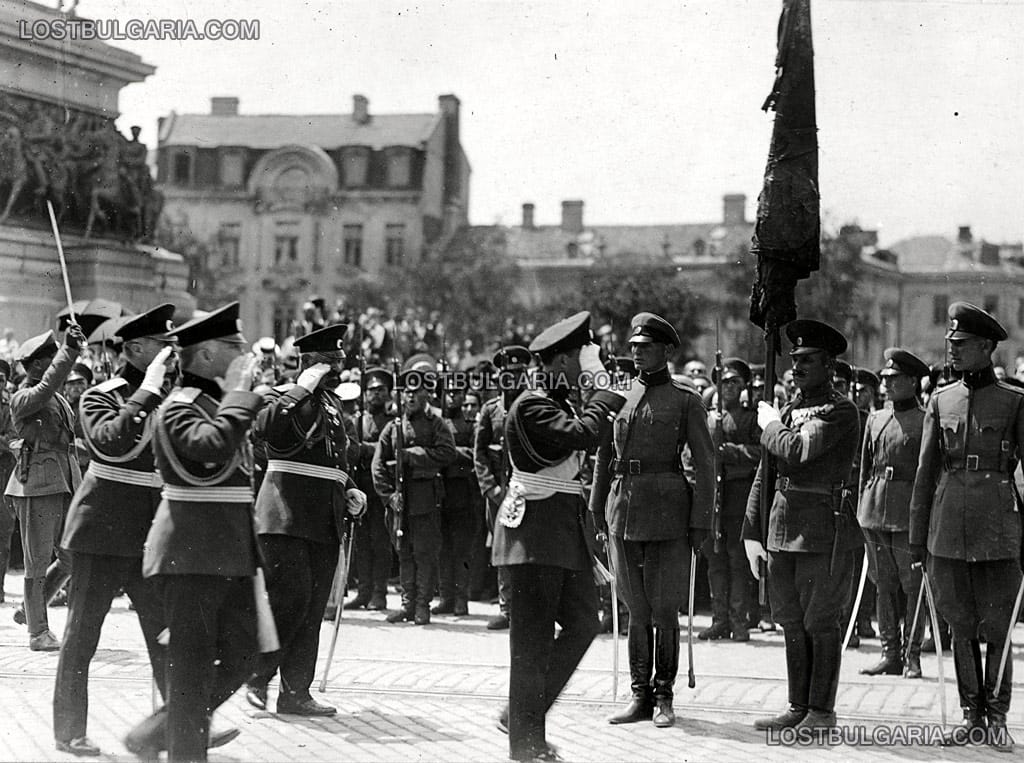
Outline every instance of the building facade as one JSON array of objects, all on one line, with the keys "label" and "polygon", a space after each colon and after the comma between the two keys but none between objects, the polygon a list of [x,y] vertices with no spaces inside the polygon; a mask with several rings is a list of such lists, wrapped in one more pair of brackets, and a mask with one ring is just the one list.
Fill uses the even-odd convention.
[{"label": "building facade", "polygon": [[468,223],[470,167],[459,138],[460,102],[454,95],[440,95],[435,114],[371,114],[367,98],[356,94],[351,115],[240,115],[238,98],[213,97],[209,115],[173,114],[160,120],[157,157],[158,185],[165,197],[165,224],[205,245],[212,292],[197,295],[202,304],[237,298],[242,304],[242,318],[255,334],[283,338],[304,303],[314,291],[331,305],[345,284],[362,277],[386,277],[387,271],[419,260]]}]

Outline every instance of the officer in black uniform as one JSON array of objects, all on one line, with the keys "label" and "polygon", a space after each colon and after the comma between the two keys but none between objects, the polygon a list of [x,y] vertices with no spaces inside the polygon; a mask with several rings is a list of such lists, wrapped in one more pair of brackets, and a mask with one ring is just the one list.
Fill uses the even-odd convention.
[{"label": "officer in black uniform", "polygon": [[[907,678],[921,678],[920,653],[926,611],[922,609],[915,633],[910,632],[921,581],[920,569],[912,567],[909,543],[909,508],[920,448],[924,411],[919,400],[921,378],[928,375],[928,365],[907,350],[889,347],[884,353],[885,367],[881,372],[884,392],[891,406],[872,412],[867,419],[862,446],[858,521],[864,533],[871,578],[875,580],[879,629],[883,655],[876,665],[860,671],[867,675],[900,675],[906,667]],[[907,654],[906,666],[903,657],[905,645]]]},{"label": "officer in black uniform", "polygon": [[[509,706],[498,723],[509,731],[510,757],[515,760],[556,759],[546,739],[546,714],[577,666],[598,631],[597,597],[584,512],[586,507],[579,478],[581,451],[597,446],[609,417],[622,407],[626,398],[611,390],[595,389],[577,416],[567,399],[573,386],[608,379],[590,330],[590,314],[582,311],[544,330],[528,348],[539,356],[542,366],[537,388],[524,391],[511,406],[504,426],[512,473],[496,520],[491,562],[506,567],[511,585]],[[555,638],[555,623],[562,628]]]},{"label": "officer in black uniform", "polygon": [[[841,654],[840,614],[850,601],[853,564],[850,552],[865,542],[854,517],[855,485],[850,483],[852,466],[860,441],[859,418],[855,404],[834,389],[831,382],[835,357],[846,350],[847,340],[831,326],[814,320],[795,320],[786,326],[798,395],[779,412],[767,403],[758,403],[758,424],[762,430],[761,443],[775,460],[779,477],[773,487],[764,483],[764,460],[759,467],[747,505],[743,536],[753,575],[759,576],[758,561],[767,558],[773,619],[784,629],[790,706],[783,714],[754,722],[757,729],[805,728],[811,729],[836,726],[834,707],[838,685]],[[767,548],[761,540],[761,491],[770,490]]]},{"label": "officer in black uniform", "polygon": [[[959,380],[937,390],[928,403],[923,425],[922,444],[910,512],[910,544],[917,561],[925,561],[935,589],[936,607],[951,627],[957,684],[965,721],[945,737],[948,744],[964,744],[976,739],[970,730],[988,727],[988,743],[1000,751],[1011,752],[1014,744],[1005,726],[1011,698],[1013,655],[1004,653],[1013,605],[1021,582],[1021,499],[1014,491],[1013,474],[1024,452],[1024,390],[996,379],[991,357],[998,342],[1007,339],[1007,332],[992,315],[971,304],[957,301],[948,307],[949,327],[946,337],[954,371],[963,375]],[[999,693],[994,693],[1000,662],[1005,655],[1006,665]],[[980,643],[986,642],[984,665]]]},{"label": "officer in black uniform", "polygon": [[392,374],[384,368],[368,368],[363,377],[365,408],[361,419],[357,419],[356,431],[359,442],[359,459],[355,477],[357,486],[367,495],[367,511],[362,520],[356,525],[353,555],[357,580],[357,596],[343,604],[345,609],[365,608],[374,611],[386,610],[387,582],[393,558],[393,552],[384,519],[384,506],[374,488],[371,467],[373,455],[382,430],[395,416],[390,404],[394,381]]},{"label": "officer in black uniform", "polygon": [[166,303],[127,321],[116,332],[124,341],[125,364],[118,375],[83,393],[80,408],[81,432],[93,456],[70,506],[61,545],[72,558],[67,622],[59,659],[53,702],[56,749],[78,755],[99,755],[100,749],[86,737],[88,709],[88,673],[111,602],[121,588],[127,593],[139,619],[160,696],[165,696],[165,653],[157,638],[164,627],[163,611],[153,582],[142,577],[143,544],[160,499],[161,479],[155,468],[151,446],[153,413],[168,391],[176,369],[171,355],[173,347],[168,335],[175,306]]},{"label": "officer in black uniform", "polygon": [[[484,403],[481,409],[474,438],[474,466],[480,490],[485,499],[485,519],[489,537],[488,547],[493,537],[495,517],[506,489],[510,468],[504,437],[504,427],[508,409],[525,388],[528,370],[533,360],[533,355],[526,347],[513,345],[500,348],[491,361],[496,370],[495,379],[500,394]],[[503,630],[509,627],[508,615],[510,586],[507,570],[498,565],[497,574],[499,613],[488,621],[487,628],[491,630]]]},{"label": "officer in black uniform", "polygon": [[300,373],[296,383],[280,385],[271,390],[254,426],[254,436],[265,443],[268,457],[266,474],[255,503],[256,527],[266,568],[268,594],[280,642],[279,651],[262,657],[258,668],[248,682],[247,701],[259,709],[266,709],[268,682],[280,669],[280,686],[276,705],[277,713],[310,716],[334,715],[336,708],[313,700],[309,688],[314,678],[321,622],[335,575],[347,515],[358,518],[365,509],[365,498],[348,472],[347,441],[340,399],[334,391],[344,364],[343,338],[348,326],[341,324],[319,329],[296,340],[295,346],[300,352]]}]

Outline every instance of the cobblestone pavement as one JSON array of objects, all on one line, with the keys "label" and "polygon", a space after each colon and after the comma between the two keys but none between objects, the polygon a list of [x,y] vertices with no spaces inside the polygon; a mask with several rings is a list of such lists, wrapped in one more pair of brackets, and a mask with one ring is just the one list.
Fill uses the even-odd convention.
[{"label": "cobblestone pavement", "polygon": [[[471,601],[469,617],[435,617],[431,626],[387,625],[381,613],[346,612],[326,693],[316,693],[331,635],[329,623],[323,626],[315,696],[340,708],[337,717],[306,719],[253,710],[239,693],[221,708],[217,717],[243,731],[236,741],[209,754],[212,761],[495,761],[507,759],[507,740],[493,723],[505,702],[508,656],[507,631],[486,631],[485,623],[496,607]],[[611,696],[612,636],[599,636],[548,719],[548,737],[566,761],[728,761],[819,759],[827,752],[819,746],[785,746],[750,727],[753,718],[781,710],[787,704],[782,634],[753,634],[749,644],[695,641],[696,688],[686,688],[685,644],[676,699],[677,725],[660,731],[647,723],[612,727],[604,721],[616,705]],[[983,747],[947,750],[928,744],[891,745],[854,744],[854,735],[874,740],[894,727],[933,734],[941,716],[934,655],[923,656],[924,680],[860,676],[857,671],[877,660],[878,640],[865,640],[861,649],[846,652],[837,706],[847,742],[828,750],[842,760],[1013,760]],[[6,578],[7,603],[0,607],[0,761],[73,760],[73,756],[54,751],[50,707],[57,654],[28,651],[26,630],[10,619],[20,595],[21,576],[13,573]],[[148,664],[135,617],[121,597],[110,613],[91,672],[89,736],[105,750],[102,760],[134,760],[119,741],[127,730],[151,710],[152,690]],[[1009,719],[1021,751],[1024,747],[1024,714],[1021,682],[1014,683],[1018,699]],[[944,659],[947,676],[946,699],[950,721],[960,718],[949,654]],[[620,643],[619,702],[624,702],[629,688],[624,638]],[[66,609],[50,609],[51,629],[62,634]],[[1016,659],[1024,658],[1024,628],[1017,628]],[[700,616],[695,627],[707,626],[708,616]]]}]

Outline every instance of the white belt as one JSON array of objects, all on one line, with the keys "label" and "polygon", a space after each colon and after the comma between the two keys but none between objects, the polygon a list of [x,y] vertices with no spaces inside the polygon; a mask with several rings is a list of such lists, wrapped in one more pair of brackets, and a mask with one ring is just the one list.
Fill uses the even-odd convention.
[{"label": "white belt", "polygon": [[143,487],[160,488],[164,484],[161,475],[157,472],[146,472],[114,466],[94,460],[89,463],[87,471],[96,477],[115,482],[126,483]]},{"label": "white belt", "polygon": [[340,482],[344,484],[348,482],[348,474],[337,467],[327,467],[279,459],[269,459],[266,470],[267,474],[274,472],[287,473],[308,477]]},{"label": "white belt", "polygon": [[253,502],[253,492],[249,486],[227,486],[191,487],[165,484],[162,489],[162,495],[164,499],[188,502],[249,503]]},{"label": "white belt", "polygon": [[546,493],[548,497],[553,493],[563,493],[577,495],[581,495],[581,486],[578,480],[570,480],[534,473],[524,472],[513,468],[510,481],[518,482],[525,489],[527,498],[533,498],[532,493]]}]

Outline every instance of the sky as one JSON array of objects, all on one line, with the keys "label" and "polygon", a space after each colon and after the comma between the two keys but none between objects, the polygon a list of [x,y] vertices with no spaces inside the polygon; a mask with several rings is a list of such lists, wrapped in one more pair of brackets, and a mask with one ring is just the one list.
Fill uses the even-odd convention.
[{"label": "sky", "polygon": [[[210,96],[238,96],[241,113],[350,113],[353,93],[367,96],[371,113],[434,113],[439,94],[454,93],[462,100],[462,141],[472,166],[469,219],[475,224],[519,224],[521,203],[534,202],[537,224],[558,224],[562,199],[582,199],[585,224],[662,224],[721,220],[723,193],[746,193],[748,219],[755,215],[773,118],[759,109],[773,82],[776,30],[782,0],[551,0],[427,0],[418,4],[378,0],[247,0],[136,2],[124,0],[80,0],[78,15],[101,19],[255,18],[261,22],[259,41],[117,41],[158,68],[154,75],[121,91],[119,128],[143,125],[142,140],[155,146],[157,117],[171,113],[208,113]],[[1024,25],[1024,0],[812,0],[823,220],[828,227],[853,222],[878,231],[882,246],[911,235],[956,235],[958,225],[971,225],[976,237],[998,242],[1024,239],[1024,48],[1018,40]]]}]

